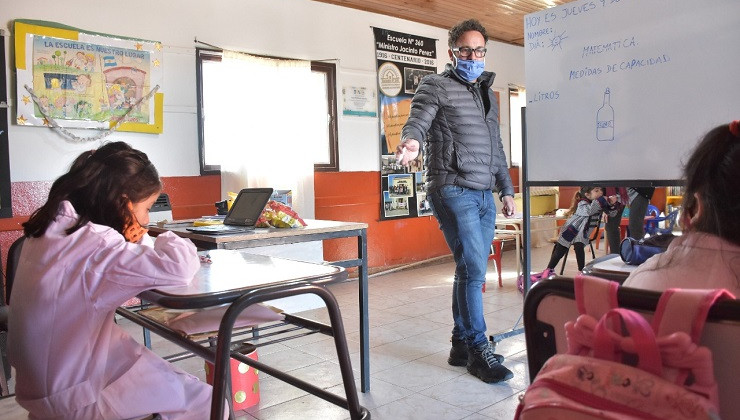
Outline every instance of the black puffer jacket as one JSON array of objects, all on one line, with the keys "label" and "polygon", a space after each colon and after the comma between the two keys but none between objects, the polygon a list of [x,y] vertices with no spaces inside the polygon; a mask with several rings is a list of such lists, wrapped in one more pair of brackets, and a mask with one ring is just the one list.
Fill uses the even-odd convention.
[{"label": "black puffer jacket", "polygon": [[[438,75],[429,75],[422,80],[412,101],[410,115],[402,131],[402,139],[424,140],[424,157],[427,168],[427,190],[432,191],[444,185],[455,185],[480,190],[498,190],[500,198],[514,193],[500,136],[498,118],[498,105],[491,89],[495,73],[484,72],[474,84],[460,79],[449,63],[445,71]],[[485,113],[481,86],[485,88],[489,110]]]}]

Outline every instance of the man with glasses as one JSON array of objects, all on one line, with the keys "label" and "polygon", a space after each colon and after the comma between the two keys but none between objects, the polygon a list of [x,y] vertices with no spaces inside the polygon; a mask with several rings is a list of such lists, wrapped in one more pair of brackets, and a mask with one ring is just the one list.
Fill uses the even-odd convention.
[{"label": "man with glasses", "polygon": [[412,100],[409,118],[402,131],[402,141],[395,152],[400,164],[406,165],[419,155],[420,140],[424,140],[427,197],[456,263],[452,295],[452,309],[454,325],[451,338],[452,346],[448,360],[449,365],[466,366],[470,373],[488,383],[504,381],[513,378],[513,373],[502,365],[503,357],[494,353],[494,346],[488,341],[482,303],[482,287],[485,281],[488,257],[495,230],[496,207],[492,190],[496,189],[503,204],[502,212],[508,219],[515,213],[514,192],[499,131],[498,105],[491,89],[495,73],[484,71],[487,36],[485,28],[476,20],[466,20],[449,30],[448,51],[451,61],[440,75],[427,75],[423,78]]}]

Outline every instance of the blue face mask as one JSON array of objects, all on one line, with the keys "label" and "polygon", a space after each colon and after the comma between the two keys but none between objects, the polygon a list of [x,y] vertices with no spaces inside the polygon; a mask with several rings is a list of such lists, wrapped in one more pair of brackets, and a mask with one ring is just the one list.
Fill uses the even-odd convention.
[{"label": "blue face mask", "polygon": [[475,80],[481,75],[484,70],[485,60],[470,60],[456,59],[454,65],[455,70],[460,77],[469,82],[471,82]]}]

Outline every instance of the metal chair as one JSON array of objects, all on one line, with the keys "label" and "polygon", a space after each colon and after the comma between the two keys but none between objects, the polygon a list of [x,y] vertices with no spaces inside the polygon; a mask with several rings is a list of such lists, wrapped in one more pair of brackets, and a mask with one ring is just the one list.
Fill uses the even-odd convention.
[{"label": "metal chair", "polygon": [[0,305],[0,396],[4,396],[9,395],[8,380],[10,377],[10,367],[7,360],[7,352],[8,306],[4,304],[4,297],[2,297],[3,301]]},{"label": "metal chair", "polygon": [[[646,220],[645,231],[652,236],[656,234],[665,234],[672,233],[673,229],[674,229],[678,214],[678,210],[674,210],[665,216],[659,216],[652,219]],[[665,228],[659,228],[659,223],[665,221]]]},{"label": "metal chair", "polygon": [[[499,287],[503,287],[502,278],[502,262],[501,262],[503,242],[514,239],[514,235],[508,235],[504,234],[495,236],[491,244],[491,250],[489,255],[488,260],[493,260],[498,274],[498,281]],[[486,292],[486,284],[484,281],[482,292]]]},{"label": "metal chair", "polygon": [[[530,290],[526,297],[523,310],[525,335],[530,381],[534,379],[546,361],[554,354],[568,352],[564,326],[566,322],[574,320],[579,316],[572,278],[553,278],[548,281],[542,281]],[[740,369],[740,360],[737,356],[737,349],[740,344],[740,300],[728,300],[715,303],[709,311],[707,321],[700,340],[700,344],[709,348],[713,354],[715,375],[719,391],[720,411],[719,415],[725,419],[740,418],[740,399],[736,398],[737,388],[737,373]],[[656,291],[623,287],[619,287],[618,300],[620,307],[651,314],[655,312],[660,294]]]},{"label": "metal chair", "polygon": [[21,236],[20,238],[13,242],[9,249],[5,277],[5,288],[4,293],[0,293],[2,296],[2,302],[0,302],[0,395],[8,395],[9,393],[7,382],[11,379],[11,367],[7,360],[7,343],[8,321],[8,306],[13,283],[16,270],[25,237]]},{"label": "metal chair", "polygon": [[[595,259],[595,252],[593,243],[601,233],[601,229],[599,228],[601,219],[601,212],[597,215],[591,215],[586,225],[587,232],[591,233],[590,234],[588,240],[588,244],[590,248],[592,254],[592,258]],[[560,275],[563,275],[564,270],[567,260],[568,255],[570,251],[570,246],[568,252],[564,255],[562,264],[561,266]],[[572,242],[571,245],[572,248]]]},{"label": "metal chair", "polygon": [[595,239],[595,249],[600,249],[600,243],[602,236],[604,237],[605,247],[605,251],[608,255],[609,251],[609,243],[605,236],[605,225],[604,218],[602,215],[598,228],[598,233],[597,231],[594,241]]},{"label": "metal chair", "polygon": [[649,203],[647,209],[645,217],[646,215],[646,217],[650,216],[654,218],[659,216],[660,212],[660,210],[655,206]]},{"label": "metal chair", "polygon": [[[650,217],[653,219],[646,219],[644,229],[647,234],[648,228],[648,223],[650,220],[658,218],[660,214],[660,210],[655,206],[651,204],[648,204],[648,205],[645,216],[646,218]],[[629,227],[629,225],[626,229],[626,236],[631,237]]]}]

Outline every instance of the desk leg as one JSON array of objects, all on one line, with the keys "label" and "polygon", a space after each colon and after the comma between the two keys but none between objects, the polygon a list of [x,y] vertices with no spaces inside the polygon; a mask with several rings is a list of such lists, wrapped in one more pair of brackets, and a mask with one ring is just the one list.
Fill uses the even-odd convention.
[{"label": "desk leg", "polygon": [[360,319],[360,356],[361,392],[369,392],[370,388],[369,347],[369,321],[368,298],[368,274],[367,251],[367,236],[366,231],[364,228],[358,238],[358,253],[361,263],[358,269],[359,291]]},{"label": "desk leg", "polygon": [[[369,412],[360,405],[357,393],[340,311],[337,302],[329,290],[320,285],[300,284],[284,286],[279,285],[246,292],[229,306],[220,322],[215,353],[214,367],[213,394],[211,405],[211,420],[222,420],[224,411],[225,400],[229,395],[231,381],[230,372],[231,343],[233,327],[240,313],[253,304],[270,300],[311,293],[320,297],[324,302],[330,317],[330,329],[333,337],[346,396],[345,400],[321,388],[274,368],[235,353],[233,357],[268,374],[341,407],[348,409],[352,420],[366,420],[370,418]],[[233,410],[230,410],[230,418],[234,418]]]},{"label": "desk leg", "polygon": [[517,270],[517,280],[520,275],[522,271],[522,247],[520,233],[522,232],[517,232],[515,235],[516,260]]}]

